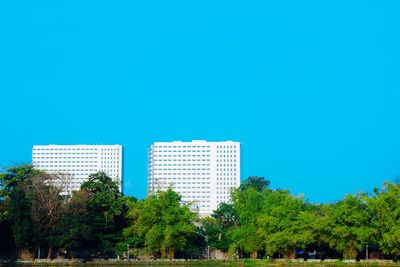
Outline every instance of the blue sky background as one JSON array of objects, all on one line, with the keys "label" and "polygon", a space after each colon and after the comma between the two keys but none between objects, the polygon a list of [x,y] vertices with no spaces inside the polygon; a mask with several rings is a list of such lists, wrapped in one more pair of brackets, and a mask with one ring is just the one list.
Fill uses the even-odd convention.
[{"label": "blue sky background", "polygon": [[307,200],[319,202],[337,201],[346,194],[378,187],[387,179],[400,177],[400,30],[399,1],[115,1],[26,1],[2,0],[0,4],[0,166],[31,162],[31,146],[35,144],[122,144],[125,149],[125,193],[142,198],[146,192],[147,146],[155,141],[204,139],[211,140],[233,140],[242,142],[242,179],[250,175],[264,176],[271,180],[272,188],[285,188],[296,194],[304,193]]}]

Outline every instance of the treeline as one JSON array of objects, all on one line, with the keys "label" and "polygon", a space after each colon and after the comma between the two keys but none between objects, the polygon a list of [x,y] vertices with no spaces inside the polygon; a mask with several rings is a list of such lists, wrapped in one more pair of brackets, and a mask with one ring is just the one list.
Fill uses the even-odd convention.
[{"label": "treeline", "polygon": [[124,217],[127,212],[126,199],[121,196],[118,185],[103,173],[93,174],[81,185],[81,189],[71,195],[67,194],[63,181],[69,178],[59,174],[51,175],[35,169],[30,164],[7,169],[6,173],[0,175],[0,186],[1,242],[0,246],[10,255],[10,250],[17,249],[20,257],[22,252],[32,253],[36,258],[43,257],[50,258],[60,256],[75,258],[111,257],[115,255],[115,245],[120,239],[121,232],[126,225]]},{"label": "treeline", "polygon": [[320,205],[307,203],[303,198],[291,195],[287,190],[274,190],[269,188],[269,182],[262,177],[250,177],[231,193],[232,203],[220,205],[210,217],[201,218],[189,208],[191,203],[183,204],[180,195],[170,189],[138,201],[133,197],[126,197],[120,194],[118,185],[102,172],[91,175],[78,191],[68,195],[62,182],[66,177],[60,174],[49,174],[35,169],[29,165],[8,168],[6,173],[0,174],[0,258],[9,257],[14,251],[17,258],[24,252],[36,257],[47,257],[80,258],[84,259],[126,257],[129,250],[129,257],[178,258],[197,258],[208,257],[207,250],[219,249],[236,258],[290,258],[301,257],[359,259],[367,257],[367,248],[369,258],[400,259],[400,184],[387,182],[379,189],[375,189],[372,195],[365,194],[349,195],[337,203]]},{"label": "treeline", "polygon": [[387,182],[379,189],[374,189],[373,195],[362,193],[355,195],[348,195],[342,200],[336,203],[318,205],[305,202],[303,198],[291,195],[287,190],[273,190],[268,187],[270,182],[258,177],[250,177],[236,190],[232,194],[233,203],[220,205],[211,218],[204,219],[203,224],[204,231],[208,236],[209,245],[242,257],[263,258],[286,258],[303,257],[353,259],[379,258],[398,260],[400,255],[400,184]]}]

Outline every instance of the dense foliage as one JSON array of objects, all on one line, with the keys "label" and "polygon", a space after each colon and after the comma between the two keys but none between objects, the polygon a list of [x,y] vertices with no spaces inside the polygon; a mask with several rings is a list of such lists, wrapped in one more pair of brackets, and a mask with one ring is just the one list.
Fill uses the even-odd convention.
[{"label": "dense foliage", "polygon": [[49,174],[35,169],[29,165],[10,168],[0,176],[0,258],[14,255],[12,251],[30,251],[34,257],[97,258],[126,257],[128,250],[131,257],[176,258],[196,258],[207,257],[207,248],[220,250],[227,253],[232,257],[273,258],[315,257],[322,258],[360,259],[366,256],[365,248],[369,246],[369,257],[400,260],[400,183],[385,182],[381,189],[375,189],[372,195],[363,194],[349,195],[337,203],[320,205],[307,203],[302,197],[292,195],[286,190],[274,190],[269,187],[270,182],[262,177],[250,177],[231,193],[231,204],[222,203],[210,217],[201,218],[189,208],[191,203],[183,203],[179,194],[170,189],[149,196],[142,200],[122,196],[117,184],[103,172],[90,175],[77,192],[67,193],[60,182],[67,177],[60,174]]},{"label": "dense foliage", "polygon": [[369,256],[375,258],[388,258],[396,260],[400,258],[400,184],[386,182],[381,189],[375,189],[372,197],[365,194],[349,195],[337,203],[317,205],[308,203],[301,197],[294,196],[285,190],[273,190],[268,187],[270,182],[261,177],[250,177],[237,189],[232,192],[232,204],[222,204],[211,217],[203,219],[203,231],[209,245],[214,248],[229,252],[234,257],[273,258],[315,257],[323,258],[360,259],[366,257],[366,247],[369,246]]},{"label": "dense foliage", "polygon": [[8,169],[6,174],[0,174],[1,198],[0,205],[2,224],[9,227],[3,227],[4,234],[11,231],[16,248],[32,251],[38,253],[47,248],[47,257],[59,256],[85,258],[114,256],[114,244],[119,241],[124,226],[123,219],[125,210],[123,198],[119,191],[118,185],[103,173],[91,174],[87,181],[83,183],[80,190],[69,196],[62,186],[63,175],[59,174],[50,175],[36,170],[29,164]]},{"label": "dense foliage", "polygon": [[181,200],[181,196],[171,189],[166,190],[168,191],[158,193],[154,195],[150,195],[147,199],[138,202],[131,205],[127,217],[130,225],[124,230],[123,235],[126,244],[130,244],[133,248],[144,248],[147,252],[156,257],[173,258],[177,252],[185,253],[185,249],[190,248],[191,241],[194,237],[198,238],[196,235],[196,227],[194,223],[196,219],[195,213],[191,212],[188,206],[180,204]]}]

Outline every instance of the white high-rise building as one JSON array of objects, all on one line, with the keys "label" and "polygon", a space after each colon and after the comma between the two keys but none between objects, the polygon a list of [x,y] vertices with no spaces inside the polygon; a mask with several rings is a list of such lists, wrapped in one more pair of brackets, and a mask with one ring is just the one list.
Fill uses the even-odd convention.
[{"label": "white high-rise building", "polygon": [[49,173],[61,173],[68,174],[68,180],[66,181],[67,191],[75,191],[79,190],[81,184],[87,179],[89,175],[97,172],[102,171],[119,184],[120,190],[122,193],[122,146],[120,145],[34,145],[32,148],[32,163],[37,169],[45,171]]},{"label": "white high-rise building", "polygon": [[156,142],[151,145],[148,151],[148,195],[160,190],[165,191],[170,186],[181,195],[184,202],[193,202],[202,216],[210,215],[218,206],[221,202],[230,203],[230,190],[240,186],[240,143],[231,141],[215,142],[209,142],[201,140],[195,140],[191,142],[183,142],[179,141],[169,142]]}]

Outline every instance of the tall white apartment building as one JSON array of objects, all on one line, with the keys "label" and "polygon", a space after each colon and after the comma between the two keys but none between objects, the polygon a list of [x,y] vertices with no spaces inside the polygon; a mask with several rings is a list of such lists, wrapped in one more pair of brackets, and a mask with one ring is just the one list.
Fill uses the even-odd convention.
[{"label": "tall white apartment building", "polygon": [[122,145],[34,145],[32,148],[32,164],[38,169],[51,173],[61,173],[68,174],[66,184],[68,191],[75,191],[79,190],[81,184],[87,179],[89,175],[97,172],[102,171],[119,184],[120,190],[122,193],[122,179],[123,175],[122,164]]},{"label": "tall white apartment building", "polygon": [[200,140],[196,140],[189,142],[183,142],[179,141],[169,142],[155,142],[149,147],[148,154],[148,194],[151,194],[159,190],[166,191],[170,185],[177,192],[182,195],[182,201],[194,203],[198,208],[200,215],[205,216],[210,215],[218,206],[221,202],[230,203],[230,189],[240,186],[240,143],[231,141],[215,142],[211,142]]}]

